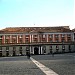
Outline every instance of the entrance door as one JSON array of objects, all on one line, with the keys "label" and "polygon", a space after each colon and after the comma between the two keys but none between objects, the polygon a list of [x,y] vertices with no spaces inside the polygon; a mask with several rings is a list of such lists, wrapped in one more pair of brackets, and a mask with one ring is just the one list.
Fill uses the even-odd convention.
[{"label": "entrance door", "polygon": [[36,47],[34,49],[34,54],[37,55],[39,54],[39,49],[40,48]]}]

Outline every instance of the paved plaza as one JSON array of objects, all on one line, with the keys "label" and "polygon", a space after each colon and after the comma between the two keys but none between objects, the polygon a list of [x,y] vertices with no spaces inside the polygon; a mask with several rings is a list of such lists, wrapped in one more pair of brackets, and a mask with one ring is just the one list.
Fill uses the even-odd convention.
[{"label": "paved plaza", "polygon": [[[27,59],[27,57],[25,56],[16,56],[14,57],[0,57],[0,75],[45,75],[45,73],[41,70],[40,69],[40,68],[35,65],[31,59]],[[35,55],[31,56],[31,57],[39,62],[48,68],[52,70],[59,75],[75,75],[75,53],[68,53],[66,54],[55,54],[54,56],[50,55]]]}]

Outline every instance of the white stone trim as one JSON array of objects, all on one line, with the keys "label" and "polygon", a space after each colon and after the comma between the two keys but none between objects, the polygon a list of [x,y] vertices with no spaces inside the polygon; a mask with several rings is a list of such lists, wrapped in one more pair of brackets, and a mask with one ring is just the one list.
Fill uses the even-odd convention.
[{"label": "white stone trim", "polygon": [[31,57],[30,58],[34,63],[35,65],[41,69],[41,71],[45,73],[45,75],[60,75],[58,74],[49,68],[37,61]]},{"label": "white stone trim", "polygon": [[[42,33],[45,34],[73,34],[75,32],[49,32],[47,33]],[[30,35],[39,34],[37,33],[17,33],[11,34],[13,33],[9,34],[0,34],[1,35],[25,35],[23,34],[28,35],[32,34]]]},{"label": "white stone trim", "polygon": [[42,49],[42,45],[41,48],[41,54],[43,54]]},{"label": "white stone trim", "polygon": [[31,45],[30,48],[30,53],[32,53],[31,49]]},{"label": "white stone trim", "polygon": [[33,55],[34,53],[34,47],[32,47],[33,51]]},{"label": "white stone trim", "polygon": [[39,55],[40,53],[40,45],[39,47]]}]

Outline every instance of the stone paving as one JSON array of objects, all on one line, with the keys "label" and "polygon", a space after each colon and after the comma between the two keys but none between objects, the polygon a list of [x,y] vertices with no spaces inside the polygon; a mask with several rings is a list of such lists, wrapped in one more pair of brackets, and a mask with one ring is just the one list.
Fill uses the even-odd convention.
[{"label": "stone paving", "polygon": [[[33,62],[29,59],[28,60],[26,56],[22,56],[20,57],[1,57],[0,60],[0,75],[45,75]],[[38,73],[39,73],[40,74],[38,74]]]},{"label": "stone paving", "polygon": [[[28,60],[26,56],[17,56],[15,57],[0,57],[0,75],[46,75],[32,62],[29,58]],[[54,57],[51,55],[34,55],[31,57],[38,61],[42,63],[42,64],[56,72],[57,74],[62,75],[75,75],[75,53],[70,53],[66,54],[58,54],[54,55]]]},{"label": "stone paving", "polygon": [[70,53],[68,54],[60,54],[56,55],[58,54],[54,55],[54,57],[51,55],[45,55],[39,56],[41,55],[37,56],[33,56],[33,58],[37,60],[46,66],[54,71],[60,75],[75,75],[75,53],[71,54]]}]

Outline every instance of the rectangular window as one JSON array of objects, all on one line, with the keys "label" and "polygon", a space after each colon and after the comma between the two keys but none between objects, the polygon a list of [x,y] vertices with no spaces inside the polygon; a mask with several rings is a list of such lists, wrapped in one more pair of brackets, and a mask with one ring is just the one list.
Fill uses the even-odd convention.
[{"label": "rectangular window", "polygon": [[46,42],[47,41],[46,38],[42,38],[42,42]]},{"label": "rectangular window", "polygon": [[53,36],[53,34],[50,34],[49,37],[52,38]]},{"label": "rectangular window", "polygon": [[43,46],[42,48],[44,53],[46,53],[46,46]]},{"label": "rectangular window", "polygon": [[17,43],[17,40],[16,39],[12,39],[12,43]]},{"label": "rectangular window", "polygon": [[59,42],[59,39],[56,39],[56,42]]},{"label": "rectangular window", "polygon": [[52,45],[50,45],[50,50],[52,50]]},{"label": "rectangular window", "polygon": [[69,45],[69,50],[71,50],[71,45]]},{"label": "rectangular window", "polygon": [[23,43],[21,38],[19,41],[21,43]]},{"label": "rectangular window", "polygon": [[37,35],[33,35],[34,38],[37,38]]},{"label": "rectangular window", "polygon": [[16,47],[13,47],[13,50],[16,50]]},{"label": "rectangular window", "polygon": [[12,35],[12,37],[18,37],[16,35]]},{"label": "rectangular window", "polygon": [[5,39],[5,43],[8,43],[10,41],[7,39]]},{"label": "rectangular window", "polygon": [[0,50],[2,50],[2,47],[0,47]]},{"label": "rectangular window", "polygon": [[62,34],[62,37],[65,37],[65,34]]},{"label": "rectangular window", "polygon": [[45,35],[43,35],[43,38],[45,38]]},{"label": "rectangular window", "polygon": [[2,44],[2,39],[0,39],[0,44]]},{"label": "rectangular window", "polygon": [[57,38],[60,36],[57,34],[54,36]]},{"label": "rectangular window", "polygon": [[22,38],[22,36],[21,34],[19,38]]},{"label": "rectangular window", "polygon": [[65,50],[65,45],[62,45],[62,50]]},{"label": "rectangular window", "polygon": [[29,43],[29,38],[25,38],[25,43]]},{"label": "rectangular window", "polygon": [[19,49],[22,50],[22,47],[20,45]]},{"label": "rectangular window", "polygon": [[9,35],[5,35],[5,39],[9,39],[11,37]]},{"label": "rectangular window", "polygon": [[64,37],[62,40],[62,42],[65,42],[66,41]]},{"label": "rectangular window", "polygon": [[65,45],[62,45],[62,51],[64,54],[65,50]]},{"label": "rectangular window", "polygon": [[6,47],[6,50],[9,50],[9,47]]},{"label": "rectangular window", "polygon": [[56,50],[60,49],[59,48],[58,44],[57,46],[56,44]]},{"label": "rectangular window", "polygon": [[53,42],[53,40],[50,40],[50,42]]},{"label": "rectangular window", "polygon": [[34,42],[38,42],[38,39],[36,38],[33,39]]},{"label": "rectangular window", "polygon": [[53,42],[53,39],[51,38],[49,38],[49,42]]},{"label": "rectangular window", "polygon": [[27,50],[29,53],[30,47],[28,45],[26,48],[26,52]]},{"label": "rectangular window", "polygon": [[25,38],[29,38],[29,35],[25,35]]},{"label": "rectangular window", "polygon": [[0,35],[0,39],[2,39],[2,35]]},{"label": "rectangular window", "polygon": [[71,34],[67,34],[68,37],[71,37]]},{"label": "rectangular window", "polygon": [[60,52],[59,51],[59,47],[60,46],[56,45],[56,53]]}]

